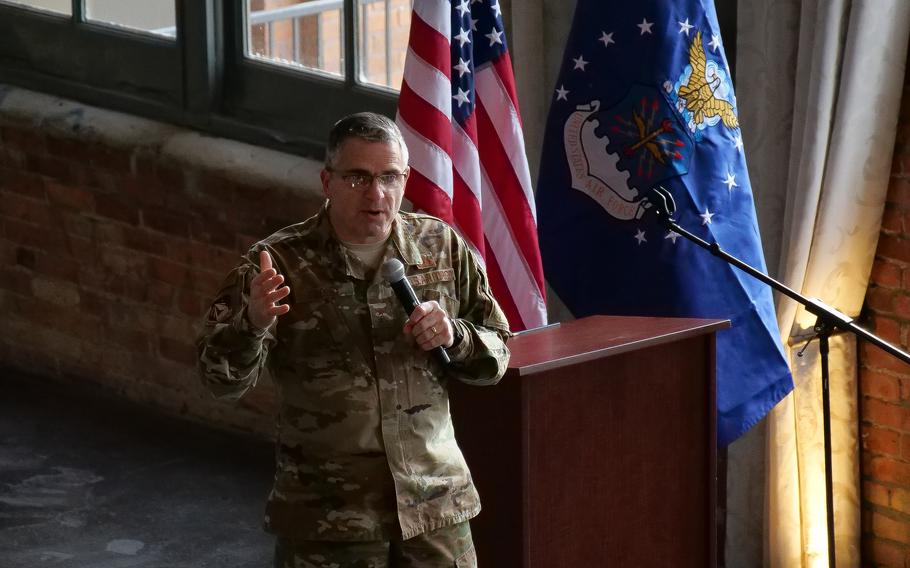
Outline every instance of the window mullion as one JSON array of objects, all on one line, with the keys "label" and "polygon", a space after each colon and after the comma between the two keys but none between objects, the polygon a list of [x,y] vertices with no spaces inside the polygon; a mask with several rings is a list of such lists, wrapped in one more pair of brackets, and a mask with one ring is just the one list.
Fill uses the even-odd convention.
[{"label": "window mullion", "polygon": [[224,67],[224,47],[223,43],[221,3],[214,0],[177,0],[177,39],[183,65],[182,74],[183,100],[184,107],[191,112],[205,114],[215,109],[219,103]]},{"label": "window mullion", "polygon": [[344,68],[345,82],[348,86],[352,86],[356,84],[357,61],[358,57],[357,50],[357,28],[359,17],[356,11],[356,4],[355,0],[344,0]]},{"label": "window mullion", "polygon": [[72,21],[77,24],[81,24],[85,22],[85,13],[84,4],[85,0],[72,0],[71,3]]}]

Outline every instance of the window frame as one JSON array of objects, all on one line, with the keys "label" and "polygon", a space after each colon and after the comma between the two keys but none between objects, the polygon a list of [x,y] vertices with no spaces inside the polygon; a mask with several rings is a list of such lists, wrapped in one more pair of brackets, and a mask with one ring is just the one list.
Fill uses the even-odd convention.
[{"label": "window frame", "polygon": [[185,126],[213,134],[319,159],[323,157],[326,134],[339,116],[368,109],[394,118],[398,97],[397,90],[358,83],[355,0],[344,0],[344,78],[332,78],[245,57],[245,2],[241,0],[175,0],[177,38],[164,37],[85,19],[84,0],[72,0],[72,16],[18,5],[0,3],[0,72],[4,82],[102,107]]}]

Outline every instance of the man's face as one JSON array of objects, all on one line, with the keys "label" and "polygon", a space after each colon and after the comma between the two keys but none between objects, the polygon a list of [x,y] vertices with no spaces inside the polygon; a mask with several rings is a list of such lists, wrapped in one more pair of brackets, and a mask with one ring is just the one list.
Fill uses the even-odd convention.
[{"label": "man's face", "polygon": [[[379,242],[387,237],[394,219],[401,205],[408,169],[397,142],[372,142],[357,138],[348,138],[340,146],[331,169],[322,170],[321,179],[326,197],[330,200],[329,217],[336,234],[341,239],[350,243],[363,244]],[[367,176],[368,183],[361,187],[352,187],[351,180],[357,180],[356,176]],[[377,177],[369,180],[370,176],[385,175],[390,180],[394,178],[396,182],[383,184]]]}]

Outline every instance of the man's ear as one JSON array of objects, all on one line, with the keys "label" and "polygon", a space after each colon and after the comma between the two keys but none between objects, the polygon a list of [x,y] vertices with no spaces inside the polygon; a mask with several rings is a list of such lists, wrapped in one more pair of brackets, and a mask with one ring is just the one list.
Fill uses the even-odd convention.
[{"label": "man's ear", "polygon": [[320,173],[320,177],[324,194],[328,199],[329,195],[329,184],[331,177],[331,172],[323,168]]}]

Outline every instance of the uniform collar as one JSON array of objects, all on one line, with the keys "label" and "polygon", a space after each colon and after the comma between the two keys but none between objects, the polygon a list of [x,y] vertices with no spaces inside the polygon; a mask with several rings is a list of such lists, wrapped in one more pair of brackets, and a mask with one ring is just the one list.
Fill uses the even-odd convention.
[{"label": "uniform collar", "polygon": [[[397,251],[398,255],[405,264],[422,268],[431,267],[437,265],[435,256],[420,246],[415,235],[417,233],[412,216],[399,211],[394,220],[388,244]],[[345,258],[340,241],[336,235],[329,220],[328,211],[330,204],[329,200],[326,200],[317,214],[315,226],[311,236],[316,241],[312,244],[320,250],[334,249],[341,260]]]}]

